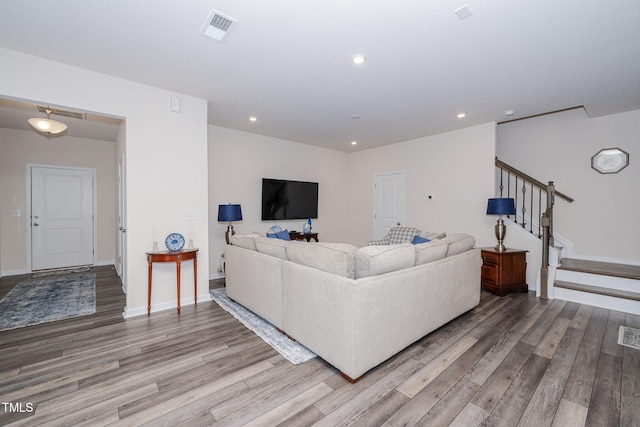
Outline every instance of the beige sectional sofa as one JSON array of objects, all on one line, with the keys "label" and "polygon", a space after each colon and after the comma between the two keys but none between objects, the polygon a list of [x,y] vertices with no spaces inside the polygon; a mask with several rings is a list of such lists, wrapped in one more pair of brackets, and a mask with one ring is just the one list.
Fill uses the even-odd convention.
[{"label": "beige sectional sofa", "polygon": [[267,320],[334,366],[349,380],[355,381],[366,372],[439,327],[479,304],[481,258],[472,236],[460,233],[417,245],[406,244],[357,248],[349,244],[292,242],[252,235],[234,235],[225,253],[227,294],[231,298]]}]

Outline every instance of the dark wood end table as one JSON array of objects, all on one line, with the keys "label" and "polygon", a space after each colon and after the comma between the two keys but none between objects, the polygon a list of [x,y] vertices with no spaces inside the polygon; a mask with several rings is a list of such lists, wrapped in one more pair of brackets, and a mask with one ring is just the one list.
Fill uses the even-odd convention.
[{"label": "dark wood end table", "polygon": [[291,234],[290,232],[290,236],[289,234],[291,240],[301,241],[305,241],[310,242],[312,238],[313,239],[317,242],[319,242],[318,233],[297,233]]},{"label": "dark wood end table", "polygon": [[528,287],[526,283],[526,250],[510,249],[503,251],[498,251],[493,248],[481,248],[481,255],[483,263],[481,269],[481,285],[496,295],[503,296],[511,292],[528,292]]}]

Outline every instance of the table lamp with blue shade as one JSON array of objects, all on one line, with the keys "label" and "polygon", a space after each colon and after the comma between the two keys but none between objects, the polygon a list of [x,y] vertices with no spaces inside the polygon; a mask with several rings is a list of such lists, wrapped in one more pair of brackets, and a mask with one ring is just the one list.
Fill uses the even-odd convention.
[{"label": "table lamp with blue shade", "polygon": [[503,243],[506,233],[506,227],[501,217],[503,215],[516,215],[515,203],[513,198],[488,198],[487,215],[498,215],[500,216],[495,226],[495,233],[499,244],[494,248],[500,252],[506,251],[507,249]]},{"label": "table lamp with blue shade", "polygon": [[241,204],[227,204],[225,205],[219,205],[218,216],[218,222],[228,222],[229,224],[225,233],[226,244],[230,244],[230,236],[235,234],[232,223],[234,221],[240,221],[244,218],[242,218]]}]

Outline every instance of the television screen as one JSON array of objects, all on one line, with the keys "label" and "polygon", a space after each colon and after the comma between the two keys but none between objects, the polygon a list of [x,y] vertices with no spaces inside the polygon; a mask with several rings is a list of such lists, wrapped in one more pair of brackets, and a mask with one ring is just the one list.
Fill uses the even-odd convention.
[{"label": "television screen", "polygon": [[298,219],[317,218],[318,214],[318,183],[310,182],[282,180],[262,178],[262,220],[281,220]]}]

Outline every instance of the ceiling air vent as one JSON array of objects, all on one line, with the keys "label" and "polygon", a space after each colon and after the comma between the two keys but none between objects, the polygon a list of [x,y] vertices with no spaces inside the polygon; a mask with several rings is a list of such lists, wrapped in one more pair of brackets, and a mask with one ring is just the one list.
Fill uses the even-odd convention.
[{"label": "ceiling air vent", "polygon": [[218,41],[224,41],[224,40],[235,26],[238,21],[217,11],[213,10],[209,15],[200,33],[203,35]]},{"label": "ceiling air vent", "polygon": [[45,114],[47,109],[50,110],[50,113],[56,115],[85,120],[85,114],[83,113],[73,111],[65,110],[47,106],[36,105],[37,111]]}]

